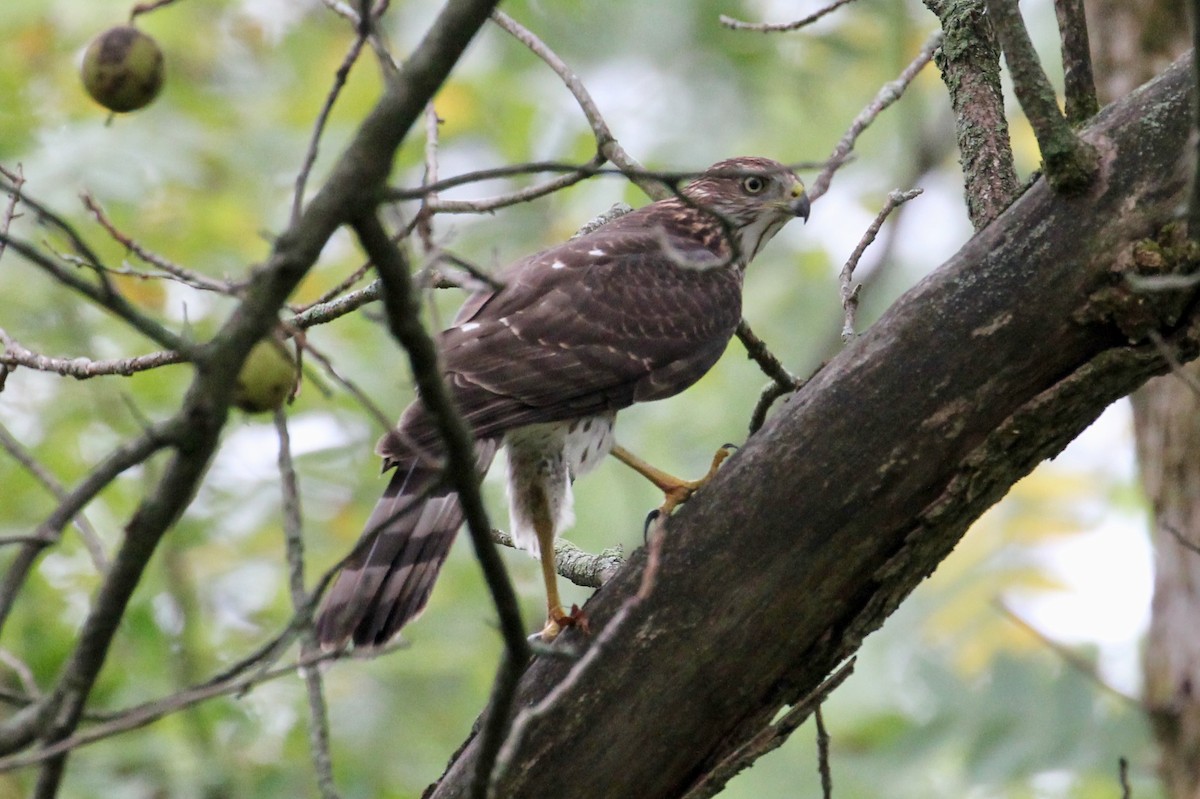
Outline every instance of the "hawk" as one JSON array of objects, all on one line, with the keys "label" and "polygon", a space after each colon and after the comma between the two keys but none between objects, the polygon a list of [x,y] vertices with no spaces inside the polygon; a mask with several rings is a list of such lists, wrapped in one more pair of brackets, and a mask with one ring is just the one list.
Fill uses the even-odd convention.
[{"label": "hawk", "polygon": [[[518,545],[540,558],[547,593],[548,619],[541,636],[548,641],[574,619],[562,607],[557,591],[553,549],[556,536],[573,522],[571,483],[610,452],[647,476],[666,493],[671,508],[700,485],[670,477],[614,446],[613,429],[617,412],[633,404],[670,397],[692,385],[718,361],[740,322],[743,269],[790,218],[808,218],[810,204],[801,181],[784,165],[766,158],[742,157],[716,163],[673,196],[627,214],[577,238],[514,263],[498,275],[497,286],[471,295],[438,340],[443,376],[460,413],[474,435],[478,473],[484,474],[501,447],[507,452],[511,533]],[[322,645],[382,645],[423,609],[463,518],[456,494],[442,475],[439,437],[429,413],[418,398],[403,413],[396,427],[382,438],[376,450],[394,474],[366,524],[364,536],[327,595],[316,623]]]}]

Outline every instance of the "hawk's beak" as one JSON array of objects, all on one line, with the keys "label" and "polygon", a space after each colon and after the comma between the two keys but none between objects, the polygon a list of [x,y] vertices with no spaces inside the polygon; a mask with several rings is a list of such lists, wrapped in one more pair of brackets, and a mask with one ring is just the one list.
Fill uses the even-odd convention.
[{"label": "hawk's beak", "polygon": [[810,213],[810,202],[803,184],[797,181],[791,189],[792,198],[787,204],[787,210],[794,216],[803,218],[806,223]]}]

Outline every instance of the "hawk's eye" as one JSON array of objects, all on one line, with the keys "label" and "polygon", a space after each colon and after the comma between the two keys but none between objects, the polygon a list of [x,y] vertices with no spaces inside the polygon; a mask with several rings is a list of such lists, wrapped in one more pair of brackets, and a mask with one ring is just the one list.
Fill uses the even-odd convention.
[{"label": "hawk's eye", "polygon": [[763,177],[754,175],[743,178],[742,185],[743,190],[748,194],[755,195],[762,193],[767,188],[767,181]]}]

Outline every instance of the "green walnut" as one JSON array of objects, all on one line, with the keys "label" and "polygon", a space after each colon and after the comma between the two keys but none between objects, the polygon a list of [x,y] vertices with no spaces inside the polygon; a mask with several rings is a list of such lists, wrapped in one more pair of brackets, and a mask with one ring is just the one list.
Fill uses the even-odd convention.
[{"label": "green walnut", "polygon": [[277,410],[292,393],[299,378],[299,364],[281,340],[270,337],[257,343],[251,350],[238,375],[233,397],[233,405],[247,412],[264,412]]},{"label": "green walnut", "polygon": [[153,39],[132,26],[118,26],[101,33],[90,42],[84,56],[81,73],[83,84],[89,94],[104,107],[115,112],[130,112],[146,106],[155,99],[162,87],[164,79],[164,61],[162,51]]}]

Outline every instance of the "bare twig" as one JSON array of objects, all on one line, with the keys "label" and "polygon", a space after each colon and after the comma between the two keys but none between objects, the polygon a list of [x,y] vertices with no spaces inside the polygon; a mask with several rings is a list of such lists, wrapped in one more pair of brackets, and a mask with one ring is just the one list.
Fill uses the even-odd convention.
[{"label": "bare twig", "polygon": [[816,728],[816,738],[818,753],[818,770],[821,782],[823,799],[832,799],[832,774],[829,760],[830,738],[825,726],[822,711],[822,706],[818,704],[814,712]]},{"label": "bare twig", "polygon": [[[0,630],[8,617],[21,588],[38,555],[44,547],[57,540],[62,530],[95,496],[124,471],[146,461],[151,455],[174,441],[181,432],[180,426],[167,423],[148,430],[141,437],[117,449],[102,462],[91,470],[83,482],[64,496],[57,507],[37,529],[32,540],[20,550],[0,582]],[[9,740],[7,724],[0,724],[0,752],[5,750],[3,742]]]},{"label": "bare twig", "polygon": [[598,154],[588,162],[579,166],[575,171],[564,174],[557,178],[506,194],[490,198],[477,200],[433,200],[426,205],[430,212],[445,213],[484,213],[539,198],[575,184],[596,173],[596,168],[605,162],[604,156]]},{"label": "bare twig", "polygon": [[1055,0],[1054,4],[1060,36],[1064,75],[1065,111],[1067,121],[1074,126],[1079,126],[1100,111],[1093,74],[1087,24],[1083,0]]},{"label": "bare twig", "polygon": [[[122,319],[136,330],[167,349],[189,352],[191,348],[186,340],[143,313],[120,294],[103,276],[102,267],[98,268],[96,273],[101,279],[101,285],[97,285],[66,269],[28,243],[7,234],[0,234],[0,241],[6,241],[11,248],[21,254],[26,260],[42,269],[52,277]],[[25,203],[31,203],[30,199],[26,196]]]},{"label": "bare twig", "polygon": [[52,357],[35,353],[11,338],[4,329],[0,329],[0,346],[4,347],[0,355],[0,364],[9,367],[23,367],[40,371],[51,372],[81,380],[101,376],[115,375],[128,376],[157,367],[185,362],[186,356],[176,351],[161,351],[125,359],[95,361],[80,357],[72,358]]},{"label": "bare twig", "polygon": [[767,33],[793,31],[809,25],[854,0],[836,0],[815,12],[798,20],[786,23],[752,23],[739,20],[722,14],[719,18],[721,24],[731,29],[753,31]]},{"label": "bare twig", "polygon": [[942,42],[942,31],[936,31],[926,41],[917,55],[904,69],[896,79],[882,86],[873,99],[855,118],[847,131],[835,147],[829,159],[808,190],[809,199],[814,202],[826,192],[836,171],[847,162],[859,136],[878,116],[885,109],[899,99],[910,84],[926,65],[931,61]]},{"label": "bare twig", "polygon": [[364,249],[379,271],[389,327],[408,354],[419,394],[435,421],[445,446],[448,476],[457,491],[470,534],[498,611],[506,645],[516,660],[527,659],[529,652],[517,602],[503,565],[490,539],[491,526],[479,493],[479,478],[475,464],[474,447],[469,431],[457,416],[439,371],[433,341],[420,325],[417,300],[412,289],[407,262],[401,250],[394,244],[377,218],[369,215],[356,221],[355,228]]},{"label": "bare twig", "polygon": [[335,72],[333,82],[314,123],[308,147],[300,170],[296,177],[292,205],[291,217],[293,225],[300,217],[304,200],[305,186],[318,155],[320,139],[324,131],[330,114],[346,82],[351,69],[357,61],[366,42],[366,35],[360,32],[353,41],[341,64]]},{"label": "bare twig", "polygon": [[806,381],[796,377],[789,372],[761,339],[752,330],[744,319],[739,324],[736,334],[746,349],[747,357],[755,361],[766,376],[773,380],[764,389],[752,413],[748,431],[752,434],[760,429],[772,404],[780,397],[799,389]]},{"label": "bare twig", "polygon": [[239,694],[258,684],[283,677],[293,677],[297,669],[316,665],[343,657],[340,652],[318,652],[250,677],[235,677],[211,681],[132,708],[119,714],[111,715],[110,719],[31,753],[0,758],[0,773],[39,764],[79,748],[129,731],[147,726],[167,716],[217,697]]},{"label": "bare twig", "polygon": [[853,274],[862,256],[876,237],[886,219],[897,207],[921,194],[923,190],[919,188],[907,191],[894,190],[890,192],[885,203],[857,245],[841,271],[839,277],[840,293],[844,314],[844,319],[841,337],[845,344],[855,336],[855,317],[861,285],[853,285]]},{"label": "bare twig", "polygon": [[688,790],[682,799],[709,799],[717,795],[732,778],[747,768],[764,755],[782,746],[794,731],[800,727],[814,711],[819,714],[821,703],[854,672],[855,659],[851,658],[824,680],[818,687],[798,701],[777,721],[766,726],[727,755]]},{"label": "bare twig", "polygon": [[1166,343],[1161,334],[1154,330],[1150,330],[1147,335],[1150,340],[1169,367],[1172,375],[1183,381],[1195,396],[1200,397],[1200,380],[1189,369],[1185,369],[1175,353]]},{"label": "bare twig", "polygon": [[132,22],[137,16],[154,11],[160,8],[173,4],[177,0],[154,0],[151,2],[146,2],[135,4],[132,9],[130,15],[130,22]]},{"label": "bare twig", "polygon": [[447,475],[457,494],[475,550],[498,613],[506,650],[496,675],[492,701],[483,727],[480,759],[471,794],[479,799],[486,796],[487,782],[511,718],[511,705],[518,679],[530,656],[517,601],[503,564],[491,540],[491,527],[480,495],[473,443],[470,433],[455,411],[447,389],[439,372],[434,344],[419,322],[419,305],[411,284],[409,269],[403,254],[374,215],[366,215],[353,224],[364,249],[379,271],[389,327],[408,354],[420,396],[435,422],[446,452]]},{"label": "bare twig", "polygon": [[[1200,242],[1200,158],[1196,158],[1193,168],[1194,171],[1187,217],[1188,227],[1187,236],[1193,242]],[[1200,10],[1193,1],[1189,5],[1191,9],[1190,17],[1192,38],[1193,53],[1200,53]],[[1193,57],[1193,86],[1200,86],[1200,59]],[[1200,127],[1200,105],[1193,108],[1194,119],[1193,124],[1194,128]],[[1195,149],[1195,155],[1200,155],[1200,139],[1193,137],[1192,145]]]},{"label": "bare twig", "polygon": [[[370,25],[370,34],[367,38],[374,51],[386,78],[390,80],[394,78],[398,72],[399,66],[395,58],[388,49],[386,43],[378,32],[378,26]],[[363,26],[359,12],[340,0],[322,0],[323,4],[336,14],[351,22],[356,32],[361,32]],[[389,5],[388,0],[381,0],[372,14],[373,20],[378,21],[386,11]]]},{"label": "bare twig", "polygon": [[317,361],[327,375],[335,382],[344,388],[385,431],[391,429],[392,424],[388,417],[356,383],[342,375],[336,368],[330,358],[313,345],[311,341],[305,338],[302,343],[303,351]]},{"label": "bare twig", "polygon": [[[32,454],[16,439],[4,425],[0,423],[0,445],[61,503],[67,498],[67,491],[57,479],[34,458]],[[79,512],[73,520],[80,533],[81,539],[98,573],[102,574],[108,569],[108,560],[102,543],[98,534],[84,515]],[[36,540],[35,536],[30,541]]]},{"label": "bare twig", "polygon": [[1063,644],[1048,637],[1018,614],[1002,598],[997,598],[993,600],[994,606],[1005,616],[1040,641],[1070,666],[1102,688],[1137,709],[1144,709],[1140,700],[1123,692],[1104,679],[1094,664],[1079,655]]},{"label": "bare twig", "polygon": [[1121,787],[1121,799],[1131,799],[1132,794],[1128,771],[1129,767],[1128,760],[1124,757],[1119,757],[1118,770],[1119,783]]},{"label": "bare twig", "polygon": [[131,237],[120,231],[111,220],[97,200],[89,192],[82,192],[81,200],[100,226],[116,241],[144,262],[157,268],[186,285],[203,290],[208,290],[226,294],[235,294],[240,286],[226,281],[220,281],[186,268],[144,247]]},{"label": "bare twig", "polygon": [[[535,35],[504,13],[498,10],[493,12],[492,20],[503,29],[527,47],[540,58],[556,73],[573,96],[591,126],[597,145],[597,153],[605,160],[610,161],[628,174],[639,169],[639,163],[626,153],[609,129],[593,99],[580,79],[560,57]],[[662,187],[643,183],[634,177],[634,182],[656,200],[663,198]]]},{"label": "bare twig", "polygon": [[[300,647],[301,660],[307,660],[321,651],[312,628],[310,598],[304,587],[304,546],[302,534],[302,520],[298,482],[292,459],[286,413],[282,408],[275,411],[274,420],[279,440],[278,468],[280,472],[286,553],[289,569],[289,586],[294,611],[303,629]],[[310,714],[309,727],[309,741],[312,758],[322,799],[337,799],[338,795],[332,773],[327,712],[320,671],[315,665],[301,666],[300,673],[305,683]]]},{"label": "bare twig", "polygon": [[28,664],[6,649],[0,647],[0,662],[9,667],[17,676],[25,693],[32,701],[40,698],[41,692],[33,673]]},{"label": "bare twig", "polygon": [[1067,192],[1080,190],[1091,182],[1098,168],[1098,154],[1093,146],[1080,139],[1059,110],[1053,89],[1039,61],[1015,0],[988,0],[988,11],[1005,56],[1005,61],[1012,76],[1014,91],[1039,143],[1047,179],[1056,190]]},{"label": "bare twig", "polygon": [[18,215],[16,210],[21,198],[21,192],[25,181],[22,169],[19,164],[16,170],[10,170],[0,165],[0,172],[9,182],[7,189],[9,198],[2,216],[0,216],[0,258],[2,258],[7,245],[6,237],[12,222]]},{"label": "bare twig", "polygon": [[1181,547],[1195,555],[1200,555],[1200,545],[1186,537],[1183,531],[1172,525],[1160,522],[1163,529],[1172,536],[1172,537]]},{"label": "bare twig", "polygon": [[[559,575],[582,587],[598,588],[608,581],[624,563],[620,547],[606,549],[596,554],[588,553],[573,543],[562,538],[557,538],[554,545],[556,570]],[[492,540],[502,546],[517,549],[517,545],[510,534],[502,530],[492,529]]]}]

